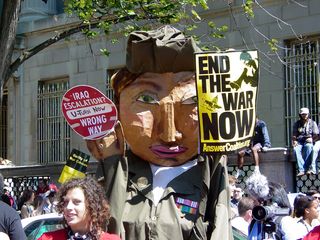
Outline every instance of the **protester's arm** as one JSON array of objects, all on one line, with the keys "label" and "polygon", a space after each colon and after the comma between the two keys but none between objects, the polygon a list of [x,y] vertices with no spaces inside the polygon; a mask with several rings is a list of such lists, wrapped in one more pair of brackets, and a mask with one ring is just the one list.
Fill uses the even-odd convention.
[{"label": "protester's arm", "polygon": [[314,142],[319,141],[320,139],[320,124],[317,126],[318,130],[318,134],[315,134],[314,137]]},{"label": "protester's arm", "polygon": [[319,140],[319,129],[315,121],[312,121],[313,125],[312,124],[313,131],[311,132],[313,132],[312,136],[313,142],[317,142],[315,141]]},{"label": "protester's arm", "polygon": [[309,126],[311,129],[311,134],[310,132],[306,133],[305,140],[308,143],[312,143],[314,142],[314,138],[315,134],[318,134],[318,129],[316,124],[312,119],[308,119],[309,123],[308,121]]},{"label": "protester's arm", "polygon": [[298,142],[297,140],[298,134],[297,125],[297,121],[293,126],[293,131],[291,141],[292,139],[292,145],[293,147],[297,146]]},{"label": "protester's arm", "polygon": [[21,216],[22,220],[24,218],[30,217],[28,215],[28,210],[26,205],[23,205],[21,208]]}]

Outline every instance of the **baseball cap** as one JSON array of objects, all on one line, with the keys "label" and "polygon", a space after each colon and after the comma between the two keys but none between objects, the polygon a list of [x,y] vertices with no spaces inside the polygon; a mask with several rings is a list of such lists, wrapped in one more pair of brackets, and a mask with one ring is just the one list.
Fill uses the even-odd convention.
[{"label": "baseball cap", "polygon": [[51,192],[58,192],[58,187],[54,184],[49,184],[49,188]]},{"label": "baseball cap", "polygon": [[299,112],[299,114],[309,114],[309,109],[307,108],[301,108]]},{"label": "baseball cap", "polygon": [[58,191],[58,189],[56,185],[54,184],[49,184],[49,190],[43,195],[46,197],[53,197]]}]

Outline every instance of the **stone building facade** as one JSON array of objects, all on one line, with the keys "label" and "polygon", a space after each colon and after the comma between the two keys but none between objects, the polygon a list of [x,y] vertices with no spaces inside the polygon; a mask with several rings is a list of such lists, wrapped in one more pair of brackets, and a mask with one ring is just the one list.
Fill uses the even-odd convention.
[{"label": "stone building facade", "polygon": [[[203,13],[204,18],[214,21],[217,26],[225,25],[230,26],[224,38],[215,40],[214,44],[221,49],[258,49],[260,58],[260,81],[257,110],[258,116],[267,122],[272,145],[276,147],[290,147],[291,125],[297,119],[299,107],[309,107],[313,118],[318,122],[319,104],[319,63],[320,52],[318,45],[320,37],[320,2],[316,0],[293,1],[281,0],[260,0],[255,6],[255,19],[248,20],[241,9],[242,0],[217,0],[209,2],[213,9]],[[80,84],[89,84],[109,94],[108,87],[109,72],[122,66],[125,62],[125,54],[126,40],[124,36],[116,36],[119,41],[116,45],[104,37],[99,37],[93,40],[88,40],[80,34],[76,34],[67,39],[56,43],[35,55],[24,63],[15,74],[14,79],[7,85],[6,134],[6,158],[10,159],[16,165],[33,165],[64,161],[71,149],[75,148],[88,153],[84,141],[75,133],[67,129],[61,116],[60,105],[61,95],[67,88]],[[62,1],[51,0],[36,6],[26,5],[33,0],[25,0],[18,30],[15,57],[24,50],[33,47],[64,29],[65,25],[73,24],[73,20],[64,15],[62,9]],[[279,57],[271,52],[267,39],[276,38],[279,44],[278,51]],[[196,35],[205,35],[209,31],[204,23],[196,31]],[[99,49],[108,47],[110,54],[107,58]],[[302,36],[301,41],[296,38]]]}]

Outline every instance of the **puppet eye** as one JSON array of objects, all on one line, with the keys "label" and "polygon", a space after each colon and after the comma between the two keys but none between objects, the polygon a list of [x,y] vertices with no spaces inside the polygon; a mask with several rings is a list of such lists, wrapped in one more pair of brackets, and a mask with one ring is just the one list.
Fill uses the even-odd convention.
[{"label": "puppet eye", "polygon": [[147,93],[142,93],[144,94],[140,94],[137,99],[137,101],[144,102],[142,103],[154,104],[158,103],[158,100],[156,100],[156,97],[151,94]]},{"label": "puppet eye", "polygon": [[189,98],[188,98],[184,100],[183,100],[182,104],[194,104],[198,102],[197,96],[193,96]]}]

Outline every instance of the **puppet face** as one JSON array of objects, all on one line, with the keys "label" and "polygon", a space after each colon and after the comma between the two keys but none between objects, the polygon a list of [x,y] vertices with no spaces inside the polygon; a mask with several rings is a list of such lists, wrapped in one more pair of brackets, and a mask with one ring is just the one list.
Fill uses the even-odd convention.
[{"label": "puppet face", "polygon": [[124,131],[125,138],[131,149],[135,154],[144,160],[162,166],[173,166],[180,165],[190,160],[197,154],[198,134],[198,121],[196,99],[196,91],[194,73],[190,72],[180,72],[178,73],[144,73],[122,91],[120,95],[120,118]]}]

